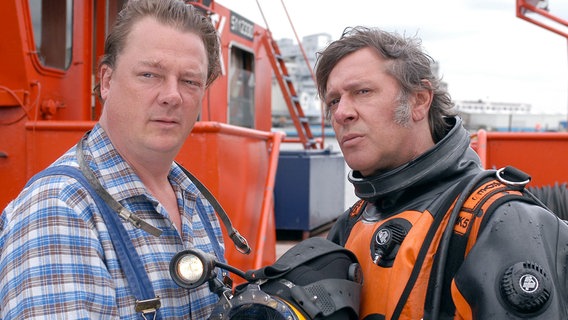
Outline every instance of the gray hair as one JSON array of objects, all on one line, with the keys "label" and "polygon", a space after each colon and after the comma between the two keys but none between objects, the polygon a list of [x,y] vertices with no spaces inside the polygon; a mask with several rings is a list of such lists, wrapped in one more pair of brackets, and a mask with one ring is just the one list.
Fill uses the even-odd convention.
[{"label": "gray hair", "polygon": [[[399,102],[403,105],[407,105],[406,98],[413,92],[426,89],[433,91],[433,98],[428,117],[432,138],[437,142],[444,137],[449,127],[444,118],[450,116],[454,116],[453,103],[449,94],[439,78],[433,72],[431,66],[434,61],[429,55],[422,50],[421,40],[415,37],[408,37],[374,28],[358,26],[346,29],[340,39],[329,44],[323,51],[319,52],[315,71],[319,96],[323,101],[327,91],[327,84],[330,73],[338,62],[347,55],[363,48],[373,48],[381,56],[391,62],[386,71],[399,82],[401,89]],[[397,110],[398,114],[405,110]]]}]

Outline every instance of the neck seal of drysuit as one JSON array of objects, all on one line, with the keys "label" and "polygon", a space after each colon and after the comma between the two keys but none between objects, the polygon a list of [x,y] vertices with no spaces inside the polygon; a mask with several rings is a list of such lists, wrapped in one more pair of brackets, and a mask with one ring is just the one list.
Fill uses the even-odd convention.
[{"label": "neck seal of drysuit", "polygon": [[354,185],[355,193],[361,199],[374,202],[383,198],[396,197],[400,193],[408,189],[431,184],[435,184],[459,171],[463,172],[464,167],[480,168],[479,156],[469,147],[470,141],[470,136],[467,130],[463,127],[461,118],[457,116],[445,119],[452,126],[447,135],[430,149],[415,159],[395,169],[379,172],[373,175],[365,177],[358,171],[351,171],[348,176],[348,180]]}]

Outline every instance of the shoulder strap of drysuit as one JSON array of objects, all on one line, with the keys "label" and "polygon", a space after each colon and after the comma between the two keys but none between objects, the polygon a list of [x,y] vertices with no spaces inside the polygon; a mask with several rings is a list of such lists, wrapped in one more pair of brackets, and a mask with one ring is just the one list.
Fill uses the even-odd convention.
[{"label": "shoulder strap of drysuit", "polygon": [[146,319],[146,315],[154,313],[154,319],[159,319],[161,318],[157,310],[160,306],[159,298],[155,295],[150,281],[143,264],[132,243],[119,217],[96,192],[80,170],[74,167],[65,165],[50,167],[35,175],[27,184],[28,185],[39,178],[51,175],[65,175],[75,179],[90,193],[99,209],[107,227],[111,241],[115,249],[120,264],[123,269],[130,289],[136,300],[135,310],[141,313],[143,318]]},{"label": "shoulder strap of drysuit", "polygon": [[[451,297],[451,281],[467,255],[468,250],[467,245],[470,237],[477,237],[495,210],[505,202],[514,201],[521,201],[541,205],[536,199],[528,196],[523,192],[525,185],[531,180],[529,175],[513,167],[507,167],[495,172],[497,176],[493,175],[482,180],[464,203],[454,224],[447,252],[447,256],[442,279],[441,296],[438,307],[434,315],[432,309],[435,305],[434,298],[434,291],[441,281],[433,271],[429,280],[426,298],[424,319],[454,319],[455,306]],[[481,219],[480,227],[476,231],[472,231],[475,219]],[[432,270],[438,270],[440,262],[438,254],[433,264]],[[499,177],[500,173],[508,175],[503,179]]]}]

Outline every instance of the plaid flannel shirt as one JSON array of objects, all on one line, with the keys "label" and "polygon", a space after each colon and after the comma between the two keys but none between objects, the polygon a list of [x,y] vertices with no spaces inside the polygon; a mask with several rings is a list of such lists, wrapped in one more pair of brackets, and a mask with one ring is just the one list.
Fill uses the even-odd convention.
[{"label": "plaid flannel shirt", "polygon": [[[141,319],[134,309],[135,299],[131,294],[102,217],[92,197],[76,180],[67,176],[56,175],[41,178],[23,190],[19,196],[8,205],[0,217],[0,319],[46,319]],[[169,263],[174,254],[192,246],[214,255],[213,247],[196,210],[203,210],[213,228],[216,239],[224,251],[222,232],[213,208],[177,165],[173,164],[168,177],[175,192],[182,217],[182,235],[174,227],[165,209],[146,189],[132,169],[117,152],[101,127],[96,125],[84,143],[85,158],[106,190],[126,208],[162,231],[161,237],[155,237],[123,220],[122,221],[151,281],[155,294],[161,298],[160,313],[163,319],[206,319],[218,297],[209,290],[207,283],[194,290],[179,288],[169,275]],[[52,165],[69,165],[78,167],[74,146]]]}]

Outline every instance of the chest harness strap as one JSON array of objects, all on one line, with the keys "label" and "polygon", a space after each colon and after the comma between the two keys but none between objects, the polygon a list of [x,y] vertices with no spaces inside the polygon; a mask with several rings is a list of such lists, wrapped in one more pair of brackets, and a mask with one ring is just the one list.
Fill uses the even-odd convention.
[{"label": "chest harness strap", "polygon": [[[480,230],[482,230],[496,208],[508,201],[521,201],[545,207],[544,204],[524,190],[524,193],[520,193],[529,182],[531,178],[525,173],[511,166],[508,166],[498,170],[490,170],[481,172],[477,178],[472,180],[467,189],[460,195],[450,217],[450,221],[446,227],[441,245],[441,253],[435,258],[433,269],[437,271],[430,279],[425,307],[425,313],[424,318],[434,320],[445,318],[453,318],[455,310],[450,292],[450,283],[467,255],[466,246],[471,233],[473,222],[470,220],[463,235],[453,230],[458,218],[459,212],[465,209],[464,204],[475,188],[483,184],[479,183],[493,178],[495,182],[499,181],[500,185],[491,184],[491,190],[479,195],[477,202],[471,210],[472,219],[478,218],[482,219]],[[482,209],[485,203],[498,194],[500,195],[487,209]]]},{"label": "chest harness strap", "polygon": [[462,180],[443,194],[444,200],[436,207],[430,209],[432,213],[435,213],[435,218],[427,233],[423,243],[420,249],[408,281],[393,312],[392,319],[399,319],[399,318],[417,280],[428,252],[428,250],[445,216],[445,214],[449,209],[460,192],[463,190],[470,179],[467,178]]}]

